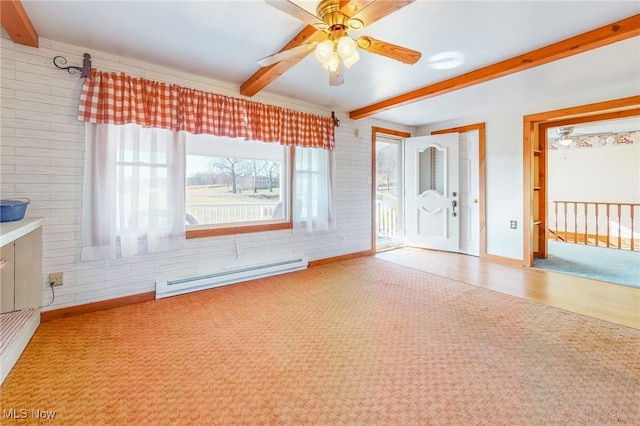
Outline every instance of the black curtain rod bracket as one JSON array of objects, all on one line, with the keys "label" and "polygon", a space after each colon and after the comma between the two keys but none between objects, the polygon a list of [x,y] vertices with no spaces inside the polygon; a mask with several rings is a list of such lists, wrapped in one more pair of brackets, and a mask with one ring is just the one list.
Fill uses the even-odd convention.
[{"label": "black curtain rod bracket", "polygon": [[334,111],[332,111],[331,113],[331,117],[333,120],[335,128],[340,126],[340,121],[336,116]]},{"label": "black curtain rod bracket", "polygon": [[56,67],[60,69],[67,70],[70,74],[81,73],[81,78],[86,78],[90,77],[92,68],[91,59],[91,55],[88,53],[84,53],[83,66],[82,68],[77,66],[65,66],[68,62],[66,58],[62,56],[57,56],[53,58],[53,62]]}]

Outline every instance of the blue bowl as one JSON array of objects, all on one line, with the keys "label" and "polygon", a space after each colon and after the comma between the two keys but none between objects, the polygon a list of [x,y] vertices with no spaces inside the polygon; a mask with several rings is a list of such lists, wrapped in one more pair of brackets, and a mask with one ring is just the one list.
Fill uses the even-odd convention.
[{"label": "blue bowl", "polygon": [[26,211],[27,206],[30,202],[30,200],[26,198],[24,199],[4,199],[0,200],[0,222],[5,222],[18,221],[23,219]]}]

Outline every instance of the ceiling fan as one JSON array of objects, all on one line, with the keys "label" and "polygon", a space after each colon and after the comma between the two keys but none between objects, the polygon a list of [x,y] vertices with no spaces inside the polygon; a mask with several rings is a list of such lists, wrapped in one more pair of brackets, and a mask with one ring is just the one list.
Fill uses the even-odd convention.
[{"label": "ceiling fan", "polygon": [[314,48],[316,59],[329,71],[330,85],[335,86],[344,83],[344,71],[349,68],[359,60],[359,49],[394,59],[407,64],[414,64],[422,57],[420,52],[372,38],[365,35],[354,40],[348,34],[348,30],[359,30],[387,15],[411,3],[416,0],[322,0],[317,8],[315,16],[291,1],[286,0],[264,0],[267,4],[295,17],[305,23],[312,26],[322,33],[313,41],[309,41],[292,48],[278,52],[257,61],[261,67],[267,67],[282,61],[294,58],[302,59]]},{"label": "ceiling fan", "polygon": [[573,127],[561,127],[563,128],[558,128],[557,127],[556,132],[558,136],[558,142],[559,144],[564,146],[568,146],[573,142],[571,138],[572,135],[573,137],[573,131],[574,131]]}]

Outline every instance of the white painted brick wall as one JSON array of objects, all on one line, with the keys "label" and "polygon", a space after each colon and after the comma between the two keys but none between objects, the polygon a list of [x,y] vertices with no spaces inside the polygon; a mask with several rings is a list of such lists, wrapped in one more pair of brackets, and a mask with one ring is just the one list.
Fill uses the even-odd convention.
[{"label": "white painted brick wall", "polygon": [[[44,217],[43,240],[44,251],[42,284],[44,305],[52,299],[48,282],[48,273],[64,272],[64,285],[57,288],[55,302],[43,310],[72,306],[155,290],[155,278],[174,278],[200,274],[228,263],[248,262],[258,254],[263,257],[265,253],[295,253],[313,260],[371,249],[371,188],[368,181],[371,171],[371,125],[412,132],[413,129],[369,119],[354,122],[343,112],[336,112],[342,124],[336,131],[336,192],[338,227],[337,232],[308,235],[294,234],[290,231],[273,231],[262,233],[189,240],[181,250],[116,260],[84,262],[80,260],[82,189],[84,150],[84,124],[76,119],[76,114],[82,78],[53,67],[53,56],[64,55],[71,64],[81,64],[84,51],[91,53],[94,68],[107,71],[121,71],[133,75],[238,97],[238,87],[204,77],[41,38],[39,49],[14,44],[3,31],[0,48],[0,198],[27,197],[33,202],[26,211],[28,217]],[[252,100],[317,114],[330,115],[331,109],[260,92]],[[356,128],[365,133],[356,138]]]}]

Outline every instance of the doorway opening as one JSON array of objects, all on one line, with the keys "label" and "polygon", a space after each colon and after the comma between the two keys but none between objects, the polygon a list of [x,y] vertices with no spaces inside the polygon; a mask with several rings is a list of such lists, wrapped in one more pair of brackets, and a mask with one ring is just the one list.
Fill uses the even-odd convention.
[{"label": "doorway opening", "polygon": [[547,258],[534,258],[534,267],[619,284],[640,287],[640,182],[638,178],[640,167],[640,116],[557,127],[547,129],[547,216]]},{"label": "doorway opening", "polygon": [[534,258],[544,259],[548,258],[549,222],[549,208],[548,142],[548,129],[622,118],[640,116],[640,95],[631,97],[619,99],[525,116],[523,125],[524,155],[524,201],[523,209],[525,216],[523,231],[523,254],[524,266],[534,266]]},{"label": "doorway opening", "polygon": [[[463,155],[461,161],[464,171],[461,175],[462,183],[460,187],[460,196],[457,211],[462,213],[462,217],[475,218],[471,221],[463,222],[462,228],[461,248],[456,252],[478,256],[482,258],[492,258],[486,252],[485,205],[485,123],[479,123],[470,125],[432,131],[431,135],[458,133],[462,135],[461,144]],[[398,214],[396,220],[400,233],[398,237],[386,244],[387,240],[379,238],[378,227],[378,182],[373,182],[377,174],[376,141],[399,143],[400,155],[399,166],[400,186],[406,181],[406,170],[404,169],[403,158],[406,154],[406,139],[411,138],[409,133],[376,127],[372,127],[372,136],[372,242],[373,252],[406,245],[405,239],[406,219],[404,188],[399,189]],[[383,190],[385,182],[384,176],[381,182]]]},{"label": "doorway opening", "polygon": [[372,170],[373,182],[373,245],[375,252],[399,247],[404,245],[403,204],[403,139],[411,135],[407,133],[374,127],[372,132],[373,152]]}]

